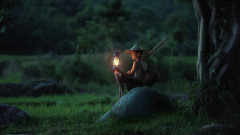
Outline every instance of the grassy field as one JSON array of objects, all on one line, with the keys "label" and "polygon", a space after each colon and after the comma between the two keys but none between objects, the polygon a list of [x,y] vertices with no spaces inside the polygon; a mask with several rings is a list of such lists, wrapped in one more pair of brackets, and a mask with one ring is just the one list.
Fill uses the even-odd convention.
[{"label": "grassy field", "polygon": [[[191,108],[192,103],[192,99],[186,102],[176,101],[179,107],[177,112],[156,114],[143,118],[136,118],[134,117],[122,120],[115,119],[111,119],[103,123],[97,123],[96,120],[111,108],[118,98],[118,88],[111,71],[111,63],[112,53],[105,53],[107,54],[83,55],[78,60],[74,55],[64,56],[60,56],[52,54],[48,54],[41,56],[16,56],[0,55],[0,71],[1,69],[0,83],[20,83],[37,79],[52,78],[60,82],[65,84],[74,91],[73,95],[30,97],[0,97],[0,103],[5,103],[17,106],[19,108],[28,112],[32,119],[21,123],[14,123],[6,128],[1,127],[0,134],[12,133],[49,134],[107,134],[124,134],[126,135],[137,134],[183,135],[192,133],[204,125],[213,123],[206,118],[193,116]],[[153,57],[149,60],[150,66],[160,71],[161,77],[161,81],[153,86],[155,88],[167,93],[185,93],[191,96],[196,90],[196,85],[194,82],[196,57],[180,57],[168,56],[161,59]],[[122,56],[123,69],[127,69],[131,62]]]},{"label": "grassy field", "polygon": [[107,121],[102,123],[96,122],[97,119],[111,108],[112,104],[117,101],[117,96],[112,97],[112,96],[105,94],[101,95],[80,94],[76,95],[48,96],[43,96],[35,98],[31,97],[25,97],[13,98],[15,97],[5,98],[1,97],[0,99],[1,103],[6,103],[10,104],[15,105],[21,109],[26,110],[31,117],[31,121],[26,121],[22,123],[14,123],[7,128],[1,128],[1,134],[12,133],[18,133],[43,134],[78,134],[82,135],[97,134],[148,134],[175,135],[180,135],[189,134],[195,131],[203,125],[210,122],[208,120],[204,120],[200,118],[193,118],[189,111],[191,111],[185,108],[190,104],[188,103],[181,103],[180,106],[179,111],[169,113],[155,114],[145,118],[134,118],[134,117],[122,120],[115,119],[111,119]]}]

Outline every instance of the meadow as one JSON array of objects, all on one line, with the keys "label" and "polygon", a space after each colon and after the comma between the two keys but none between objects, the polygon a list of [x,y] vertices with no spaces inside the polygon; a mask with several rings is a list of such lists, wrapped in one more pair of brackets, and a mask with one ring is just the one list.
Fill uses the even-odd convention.
[{"label": "meadow", "polygon": [[[0,56],[0,63],[5,66],[2,71],[0,82],[1,84],[8,83],[23,83],[23,82],[37,79],[52,78],[67,85],[73,92],[73,94],[57,95],[45,95],[38,97],[0,97],[0,103],[5,103],[17,106],[19,108],[28,112],[32,119],[19,123],[14,123],[6,127],[1,127],[1,134],[5,134],[9,133],[16,134],[78,134],[82,135],[87,134],[141,134],[181,135],[192,133],[204,125],[214,123],[203,115],[194,115],[191,107],[193,103],[194,93],[199,89],[195,80],[195,67],[196,57],[181,57],[167,56],[158,61],[157,57],[152,57],[149,61],[149,65],[156,65],[152,68],[159,69],[163,78],[156,84],[152,86],[170,95],[187,94],[189,98],[187,100],[183,100],[176,98],[174,102],[178,105],[178,109],[174,112],[155,114],[142,118],[133,117],[125,119],[117,119],[113,118],[104,122],[96,122],[98,118],[106,112],[111,109],[112,105],[118,100],[118,88],[111,71],[111,52],[104,54],[73,56],[60,56],[52,54],[48,54],[40,56],[10,56],[4,55]],[[129,61],[123,55],[122,62]],[[129,68],[127,64],[123,65],[123,70]]]},{"label": "meadow", "polygon": [[195,131],[208,121],[207,120],[203,120],[199,117],[195,118],[190,114],[184,111],[188,105],[188,103],[182,104],[178,111],[169,113],[155,114],[148,117],[142,118],[130,118],[121,120],[115,119],[111,119],[105,122],[101,123],[96,121],[99,117],[110,109],[113,103],[117,101],[117,96],[112,97],[106,94],[100,95],[81,94],[77,95],[72,95],[50,96],[43,96],[35,98],[30,97],[26,97],[14,98],[15,97],[6,98],[0,97],[1,102],[15,105],[21,109],[25,110],[31,115],[31,120],[25,121],[22,123],[16,123],[12,124],[7,128],[1,129],[2,134],[10,133],[21,134],[53,134],[78,134],[82,135],[95,134],[146,134],[177,135],[189,134]]}]

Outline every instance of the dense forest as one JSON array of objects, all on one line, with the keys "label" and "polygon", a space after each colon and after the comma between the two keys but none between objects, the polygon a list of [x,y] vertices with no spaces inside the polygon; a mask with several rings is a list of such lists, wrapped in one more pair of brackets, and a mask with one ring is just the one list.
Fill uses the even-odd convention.
[{"label": "dense forest", "polygon": [[0,53],[11,54],[43,54],[49,52],[53,52],[59,54],[71,54],[75,52],[83,53],[104,52],[116,49],[126,49],[137,43],[141,44],[146,49],[150,49],[161,40],[161,38],[167,35],[169,36],[169,44],[162,52],[168,55],[196,55],[197,24],[194,11],[192,5],[182,2],[174,0],[154,0],[150,1],[144,0],[140,2],[136,0],[127,1],[115,0],[81,0],[83,1],[75,0],[58,0],[60,1],[50,0],[35,1],[29,0],[18,0],[14,2],[14,7],[11,11],[11,24],[6,29],[4,33],[0,35]]}]

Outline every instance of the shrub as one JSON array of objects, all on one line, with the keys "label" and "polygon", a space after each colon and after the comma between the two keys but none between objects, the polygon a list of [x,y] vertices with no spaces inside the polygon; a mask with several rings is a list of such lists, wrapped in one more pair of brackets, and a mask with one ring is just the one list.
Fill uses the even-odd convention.
[{"label": "shrub", "polygon": [[56,78],[55,74],[55,70],[56,62],[42,61],[35,61],[37,62],[23,63],[22,62],[22,66],[24,71],[27,76],[31,78],[31,77],[34,78]]},{"label": "shrub", "polygon": [[181,80],[185,79],[189,81],[194,81],[194,80],[196,76],[196,57],[184,57],[178,56],[180,57],[168,57],[164,58],[162,64],[166,67],[168,67],[169,78],[175,80]]},{"label": "shrub", "polygon": [[93,59],[87,58],[75,58],[73,57],[71,61],[63,61],[59,64],[56,67],[56,75],[60,78],[64,80],[65,79],[72,83],[78,84],[91,82],[93,81],[97,82],[101,84],[109,84],[112,82],[112,78],[110,73],[104,64],[105,63],[100,63]]},{"label": "shrub", "polygon": [[194,81],[194,80],[196,77],[196,57],[186,56],[188,57],[181,56],[175,57],[177,56],[164,56],[161,54],[157,54],[159,55],[155,55],[148,58],[147,63],[149,68],[155,70],[157,70],[160,74],[160,82],[163,83],[174,81],[180,81],[185,79],[188,81]]}]

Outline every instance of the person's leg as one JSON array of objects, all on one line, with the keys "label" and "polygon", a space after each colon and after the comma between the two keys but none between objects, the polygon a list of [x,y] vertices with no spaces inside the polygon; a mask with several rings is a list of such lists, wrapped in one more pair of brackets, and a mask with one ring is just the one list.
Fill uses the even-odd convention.
[{"label": "person's leg", "polygon": [[116,80],[119,87],[119,99],[123,96],[125,95],[124,87],[123,83],[120,78],[121,78],[121,73],[115,71],[114,73],[115,77]]},{"label": "person's leg", "polygon": [[129,91],[136,87],[143,87],[143,83],[141,83],[137,80],[135,79],[137,78],[128,78],[126,85],[128,91]]}]

